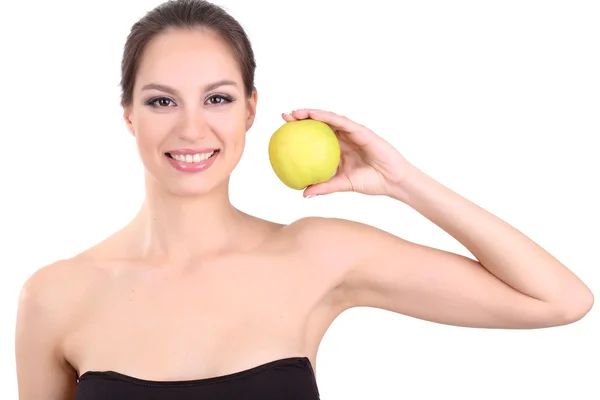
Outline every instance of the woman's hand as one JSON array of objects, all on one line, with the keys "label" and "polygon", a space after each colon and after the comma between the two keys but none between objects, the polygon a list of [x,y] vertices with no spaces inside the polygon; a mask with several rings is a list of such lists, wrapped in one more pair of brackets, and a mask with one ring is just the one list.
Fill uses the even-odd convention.
[{"label": "woman's hand", "polygon": [[341,162],[335,175],[326,182],[309,186],[304,191],[304,197],[351,191],[371,195],[386,195],[402,200],[402,184],[408,175],[414,168],[394,147],[369,129],[347,118],[328,111],[313,109],[301,109],[282,116],[285,121],[301,120],[309,118],[327,123],[337,135],[341,149]]}]

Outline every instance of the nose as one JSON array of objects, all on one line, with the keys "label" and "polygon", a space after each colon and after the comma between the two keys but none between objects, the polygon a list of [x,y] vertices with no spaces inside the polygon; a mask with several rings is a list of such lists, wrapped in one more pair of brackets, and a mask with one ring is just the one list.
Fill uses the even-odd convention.
[{"label": "nose", "polygon": [[205,117],[200,109],[191,109],[187,112],[182,114],[182,119],[179,131],[179,135],[181,139],[191,142],[195,142],[199,140],[204,138],[206,134],[206,126],[207,126]]}]

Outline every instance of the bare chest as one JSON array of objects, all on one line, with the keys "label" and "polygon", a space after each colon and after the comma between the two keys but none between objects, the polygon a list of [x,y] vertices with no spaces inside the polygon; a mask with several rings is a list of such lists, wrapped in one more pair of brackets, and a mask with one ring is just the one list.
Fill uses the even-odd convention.
[{"label": "bare chest", "polygon": [[276,268],[268,265],[246,265],[225,269],[210,268],[175,277],[167,277],[157,274],[124,276],[109,283],[85,306],[65,344],[67,354],[81,374],[89,370],[111,370],[152,379],[195,379],[205,376],[214,376],[245,368],[275,359],[295,355],[309,356],[317,350],[305,347],[311,332],[309,327],[321,294],[310,286],[310,276],[303,270],[292,266]]}]

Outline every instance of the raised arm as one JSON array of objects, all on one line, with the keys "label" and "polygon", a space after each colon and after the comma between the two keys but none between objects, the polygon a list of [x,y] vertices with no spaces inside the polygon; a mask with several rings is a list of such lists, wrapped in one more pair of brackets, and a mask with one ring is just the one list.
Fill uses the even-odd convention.
[{"label": "raised arm", "polygon": [[306,197],[344,191],[388,196],[407,204],[454,237],[474,255],[475,259],[408,242],[393,235],[365,225],[341,220],[313,220],[314,229],[337,252],[345,254],[344,278],[339,286],[347,307],[370,306],[389,310],[431,321],[461,326],[507,328],[535,328],[567,324],[578,320],[588,313],[594,303],[593,295],[583,282],[551,255],[515,228],[442,185],[409,163],[389,144],[365,127],[333,113],[317,110],[300,110],[283,117],[287,120],[313,118],[327,123],[337,132],[342,150],[342,162],[337,174],[327,182],[308,187],[305,191]]},{"label": "raised arm", "polygon": [[19,301],[17,317],[15,343],[19,400],[74,400],[76,384],[75,374],[61,354],[59,345],[66,314],[66,309],[61,303],[61,297],[60,290],[52,285],[53,266],[49,266],[35,273],[25,284],[22,289]]},{"label": "raised arm", "polygon": [[515,228],[441,185],[421,172],[415,172],[407,184],[408,204],[457,239],[475,256],[477,260],[460,255],[409,242],[381,230],[361,224],[342,220],[322,221],[322,231],[329,237],[337,238],[335,243],[341,251],[352,252],[342,286],[347,307],[364,306],[376,307],[435,322],[461,326],[492,328],[540,328],[567,324],[577,321],[587,314],[593,303],[593,294],[573,273],[547,252]]}]

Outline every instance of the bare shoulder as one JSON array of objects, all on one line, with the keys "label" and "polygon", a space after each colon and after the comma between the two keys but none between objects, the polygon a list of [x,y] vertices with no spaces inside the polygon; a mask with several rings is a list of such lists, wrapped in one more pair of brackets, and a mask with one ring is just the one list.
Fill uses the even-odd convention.
[{"label": "bare shoulder", "polygon": [[342,257],[341,261],[352,263],[366,251],[380,241],[389,238],[397,238],[386,232],[373,226],[359,222],[345,219],[328,217],[306,217],[297,220],[283,228],[293,234],[300,246],[310,249],[318,256],[324,256],[335,253],[336,259]]},{"label": "bare shoulder", "polygon": [[398,240],[398,238],[382,230],[367,224],[345,219],[326,217],[306,217],[297,220],[284,227],[281,231],[291,238],[297,250],[301,252],[302,257],[313,265],[332,270],[338,275],[341,281],[346,281],[348,276],[357,265],[361,264],[385,242],[391,240]]},{"label": "bare shoulder", "polygon": [[74,307],[81,306],[85,296],[90,294],[89,290],[97,275],[94,269],[90,267],[89,263],[78,257],[67,259],[59,260],[36,270],[24,283],[21,289],[18,308],[19,324],[18,335],[26,335],[38,328],[50,332],[55,332],[57,337],[61,335],[73,316]]},{"label": "bare shoulder", "polygon": [[91,263],[82,255],[71,258],[59,260],[38,269],[26,280],[21,290],[20,298],[20,302],[23,306],[32,307],[43,307],[48,311],[53,310],[59,314],[67,307],[69,302],[76,300],[78,296],[85,294],[90,284],[92,284],[97,273],[96,269],[92,268]]},{"label": "bare shoulder", "polygon": [[341,235],[340,240],[344,240],[359,235],[378,233],[385,234],[385,231],[368,224],[346,219],[331,217],[322,217],[312,216],[298,219],[285,227],[288,229],[293,229],[309,234],[306,238],[313,237],[314,234],[321,235],[329,235],[333,233],[337,233]]},{"label": "bare shoulder", "polygon": [[26,280],[21,290],[18,305],[15,338],[15,346],[19,394],[20,398],[27,399],[41,398],[56,399],[72,398],[75,388],[75,371],[64,356],[63,341],[77,313],[77,307],[81,307],[93,282],[92,269],[83,267],[77,258],[54,262],[39,269]]}]

